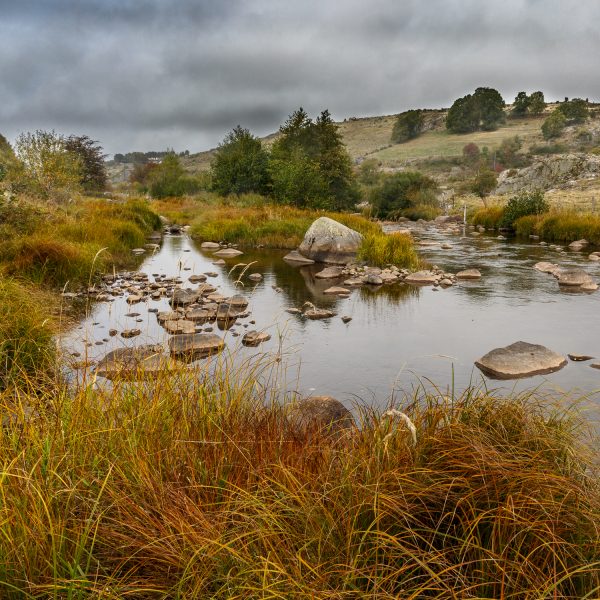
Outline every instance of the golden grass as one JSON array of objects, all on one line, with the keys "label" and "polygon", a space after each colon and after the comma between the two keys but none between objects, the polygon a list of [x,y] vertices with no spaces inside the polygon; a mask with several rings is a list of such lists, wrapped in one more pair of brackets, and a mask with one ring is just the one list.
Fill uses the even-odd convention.
[{"label": "golden grass", "polygon": [[368,265],[373,266],[384,267],[390,265],[411,269],[416,269],[419,265],[419,259],[414,247],[413,241],[411,235],[400,233],[395,233],[384,235],[380,233],[366,235],[358,254],[358,260],[365,261]]},{"label": "golden grass", "polygon": [[23,396],[5,396],[0,399],[7,423],[0,433],[0,585],[2,597],[105,598],[340,598],[596,598],[600,592],[600,495],[592,464],[578,440],[577,423],[569,412],[554,412],[527,395],[500,398],[474,389],[455,399],[434,396],[406,398],[401,407],[416,429],[416,441],[401,419],[358,408],[361,427],[338,439],[321,432],[300,433],[289,428],[274,386],[264,385],[279,363],[248,363],[234,372],[223,362],[214,375],[204,377],[183,371],[174,376],[161,376],[150,385],[118,385],[104,392],[83,385],[72,393],[59,389],[34,400]]}]

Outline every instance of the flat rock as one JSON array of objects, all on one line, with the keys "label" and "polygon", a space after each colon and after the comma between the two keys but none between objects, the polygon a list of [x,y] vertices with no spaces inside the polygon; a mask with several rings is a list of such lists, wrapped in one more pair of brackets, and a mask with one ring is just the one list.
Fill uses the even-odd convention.
[{"label": "flat rock", "polygon": [[194,323],[195,324],[203,324],[207,322],[216,318],[216,310],[207,310],[203,308],[196,309],[189,309],[185,314],[185,319]]},{"label": "flat rock", "polygon": [[582,354],[573,354],[571,353],[567,355],[571,361],[580,362],[592,360],[595,357],[591,356]]},{"label": "flat rock", "polygon": [[171,300],[171,304],[173,307],[182,306],[187,306],[196,302],[199,296],[199,292],[187,289],[181,288],[176,288],[173,292]]},{"label": "flat rock", "polygon": [[328,288],[323,292],[324,294],[333,295],[340,295],[338,294],[346,295],[350,293],[350,292],[351,291],[346,288],[341,287],[337,286],[333,286],[329,288]]},{"label": "flat rock", "polygon": [[225,348],[225,343],[218,335],[209,333],[194,333],[192,334],[186,334],[176,335],[169,339],[169,348],[172,356],[183,358],[190,360],[198,358],[204,358],[221,352]]},{"label": "flat rock", "polygon": [[317,320],[321,319],[330,318],[337,314],[331,310],[314,307],[308,309],[303,312],[304,316],[312,320]]},{"label": "flat rock", "polygon": [[248,275],[248,279],[249,279],[256,282],[261,281],[263,278],[262,274],[258,273],[250,273],[252,274]]},{"label": "flat rock", "polygon": [[595,283],[591,276],[584,270],[579,268],[559,269],[556,273],[559,285],[573,287],[580,287],[586,285],[596,284]]},{"label": "flat rock", "polygon": [[253,330],[248,332],[243,336],[242,340],[242,344],[245,346],[255,347],[271,339],[271,335],[266,332],[260,332]]},{"label": "flat rock", "polygon": [[314,276],[317,278],[320,279],[332,279],[341,277],[343,273],[343,268],[336,266],[331,266],[325,268]]},{"label": "flat rock", "polygon": [[301,264],[314,264],[315,261],[302,255],[297,251],[293,250],[282,258],[289,262]]},{"label": "flat rock", "polygon": [[408,275],[404,278],[404,282],[414,284],[423,285],[427,285],[432,284],[436,282],[438,278],[436,274],[431,271],[417,271],[419,272],[412,273]]},{"label": "flat rock", "polygon": [[459,279],[478,279],[482,276],[480,271],[476,269],[468,269],[466,270],[460,271],[456,273],[456,277]]},{"label": "flat rock", "polygon": [[239,256],[243,254],[243,252],[239,250],[232,248],[225,248],[223,249],[218,251],[213,254],[217,256],[225,258],[230,258]]},{"label": "flat rock", "polygon": [[163,325],[164,329],[170,334],[186,334],[195,333],[195,324],[193,321],[184,319],[179,319],[177,320],[169,320],[164,322]]},{"label": "flat rock", "polygon": [[533,268],[543,273],[552,274],[554,275],[560,269],[558,265],[547,261],[543,261],[535,264]]},{"label": "flat rock", "polygon": [[110,352],[103,357],[96,366],[95,373],[99,376],[111,379],[121,378],[131,380],[142,379],[156,376],[161,373],[174,367],[163,353],[163,348],[159,345],[144,345],[133,348],[120,348]]},{"label": "flat rock", "polygon": [[313,222],[307,231],[298,249],[300,254],[315,261],[336,264],[346,264],[354,260],[363,239],[362,235],[356,231],[328,217],[320,217]]},{"label": "flat rock", "polygon": [[208,242],[203,242],[200,247],[203,249],[218,249],[222,246],[218,243],[207,241]]},{"label": "flat rock", "polygon": [[555,372],[568,364],[564,357],[541,345],[518,341],[508,346],[492,350],[476,361],[475,365],[487,376],[498,379],[514,379]]},{"label": "flat rock", "polygon": [[248,299],[244,296],[239,294],[231,297],[226,302],[232,307],[236,309],[242,310],[246,308],[249,303]]},{"label": "flat rock", "polygon": [[188,279],[189,282],[194,284],[197,283],[205,282],[207,280],[207,276],[203,274],[193,274],[195,275],[191,275]]},{"label": "flat rock", "polygon": [[125,338],[126,339],[132,338],[140,335],[142,330],[138,329],[128,329],[121,332],[121,337]]}]

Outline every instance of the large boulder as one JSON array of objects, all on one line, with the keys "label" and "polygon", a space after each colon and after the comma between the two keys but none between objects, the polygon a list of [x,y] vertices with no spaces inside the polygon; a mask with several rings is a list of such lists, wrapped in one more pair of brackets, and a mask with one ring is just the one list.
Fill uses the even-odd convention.
[{"label": "large boulder", "polygon": [[325,217],[321,217],[314,221],[307,231],[301,244],[298,249],[300,254],[317,262],[337,264],[346,264],[353,261],[362,242],[363,238],[361,234],[332,219]]},{"label": "large boulder", "polygon": [[354,420],[349,410],[340,402],[334,398],[329,396],[313,396],[298,401],[290,405],[288,415],[288,420],[293,429],[299,433],[304,433],[317,430],[323,430],[329,433],[338,434],[351,428],[354,424]]},{"label": "large boulder", "polygon": [[564,357],[541,345],[519,341],[506,347],[494,349],[475,361],[475,365],[487,376],[497,379],[515,379],[550,373],[557,371],[564,367],[568,363]]}]

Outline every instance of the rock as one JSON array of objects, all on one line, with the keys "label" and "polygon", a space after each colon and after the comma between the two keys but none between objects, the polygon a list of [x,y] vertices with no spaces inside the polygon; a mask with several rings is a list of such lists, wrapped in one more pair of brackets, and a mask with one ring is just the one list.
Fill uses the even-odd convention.
[{"label": "rock", "polygon": [[143,296],[139,295],[131,294],[133,295],[128,296],[126,300],[127,304],[135,304],[140,302],[143,300]]},{"label": "rock", "polygon": [[189,289],[180,288],[176,288],[173,292],[171,300],[171,304],[173,307],[180,306],[187,306],[194,303],[198,300],[199,295],[198,291],[193,291]]},{"label": "rock", "polygon": [[455,274],[458,279],[477,279],[481,278],[481,274],[479,270],[475,269],[469,269],[461,271]]},{"label": "rock", "polygon": [[441,245],[441,249],[443,249],[447,250],[452,249],[452,245],[445,243]]},{"label": "rock", "polygon": [[427,285],[432,284],[436,282],[438,278],[436,274],[431,271],[417,271],[419,272],[411,273],[404,278],[404,282],[408,283],[420,285]]},{"label": "rock", "polygon": [[363,278],[363,282],[366,284],[373,285],[382,285],[383,283],[383,279],[380,275],[373,273],[369,273]]},{"label": "rock", "polygon": [[177,320],[182,318],[182,313],[175,311],[163,311],[157,313],[157,320],[161,325],[167,321],[172,320]]},{"label": "rock", "polygon": [[109,329],[109,331],[108,332],[110,337],[113,337],[117,335],[118,331],[115,329]]},{"label": "rock", "polygon": [[169,320],[164,322],[163,325],[164,329],[170,334],[189,334],[195,332],[195,324],[193,321],[184,319],[179,319],[177,320]]},{"label": "rock", "polygon": [[329,266],[331,267],[326,267],[321,271],[315,275],[316,278],[321,279],[329,279],[338,278],[343,275],[343,268],[336,266]]},{"label": "rock", "polygon": [[221,352],[225,348],[225,343],[218,335],[209,333],[195,333],[191,334],[186,334],[176,335],[169,339],[169,348],[172,356],[193,360],[197,358],[204,358]]},{"label": "rock", "polygon": [[216,318],[218,322],[223,323],[229,324],[233,324],[239,315],[239,311],[227,303],[220,303],[217,309]]},{"label": "rock", "polygon": [[544,261],[535,264],[533,268],[543,273],[546,273],[554,275],[556,272],[560,270],[559,266],[556,264]]},{"label": "rock", "polygon": [[449,287],[453,285],[453,283],[450,279],[446,278],[444,278],[439,282],[441,287]]},{"label": "rock", "polygon": [[135,248],[130,251],[133,252],[131,253],[140,255],[145,253],[147,251],[143,248]]},{"label": "rock", "polygon": [[258,273],[250,273],[252,274],[248,275],[248,279],[249,279],[256,282],[261,281],[263,278],[262,274]]},{"label": "rock", "polygon": [[363,285],[364,283],[362,279],[354,278],[350,279],[344,280],[343,284],[346,286],[353,287],[358,287]]},{"label": "rock", "polygon": [[168,229],[169,233],[174,234],[181,234],[183,227],[182,225],[174,224],[172,224]]},{"label": "rock", "polygon": [[141,330],[139,329],[129,329],[121,332],[121,337],[127,339],[135,337],[141,334]]},{"label": "rock", "polygon": [[314,396],[300,400],[290,405],[288,411],[288,421],[293,430],[299,434],[304,434],[308,432],[321,431],[337,434],[341,433],[352,428],[355,423],[351,413],[342,403],[330,396]]},{"label": "rock", "polygon": [[300,254],[317,262],[321,262],[337,264],[346,264],[355,259],[358,250],[364,237],[359,233],[334,220],[327,217],[321,217],[314,221],[307,231],[298,249]]},{"label": "rock", "polygon": [[111,379],[121,378],[130,380],[147,378],[156,376],[173,367],[168,358],[162,354],[163,348],[159,345],[145,345],[133,348],[120,348],[110,352],[103,357],[96,366],[95,373],[99,376]]},{"label": "rock", "polygon": [[514,379],[555,372],[568,364],[564,357],[543,346],[520,341],[503,348],[497,348],[489,352],[474,363],[487,376],[498,379]]},{"label": "rock", "polygon": [[326,289],[323,293],[329,295],[346,295],[350,293],[350,290],[349,290],[345,288],[336,286],[332,286],[332,287]]},{"label": "rock", "polygon": [[326,309],[322,309],[315,307],[307,309],[303,312],[304,316],[312,320],[316,320],[330,318],[336,315],[336,313],[332,311]]},{"label": "rock", "polygon": [[600,363],[593,363],[589,366],[595,369],[600,369]]},{"label": "rock", "polygon": [[189,309],[185,314],[185,319],[192,322],[196,324],[203,324],[215,318],[216,318],[216,311],[210,311],[203,308],[196,309]]},{"label": "rock", "polygon": [[144,245],[145,250],[156,251],[160,250],[160,245],[155,243],[148,243]]},{"label": "rock", "polygon": [[265,332],[260,332],[253,330],[248,332],[244,335],[242,339],[242,343],[244,346],[255,347],[271,339],[271,335]]},{"label": "rock", "polygon": [[193,284],[205,282],[207,280],[207,276],[203,274],[193,274],[195,275],[191,275],[188,279],[189,282]]},{"label": "rock", "polygon": [[243,310],[247,307],[249,303],[248,299],[244,296],[238,294],[231,297],[226,302],[233,308],[239,310]]},{"label": "rock", "polygon": [[579,268],[569,268],[565,269],[560,269],[555,272],[560,286],[578,287],[595,284],[591,276],[585,271]]},{"label": "rock", "polygon": [[576,362],[587,361],[591,360],[595,357],[592,356],[579,354],[568,354],[569,359]]},{"label": "rock", "polygon": [[341,317],[342,322],[346,324],[347,323],[349,323],[352,319],[352,317],[344,315],[344,316]]},{"label": "rock", "polygon": [[292,251],[282,258],[289,262],[301,264],[314,264],[315,262],[314,260],[307,258],[303,256],[297,251]]},{"label": "rock", "polygon": [[296,308],[289,308],[285,310],[290,314],[301,314],[302,311],[300,309]]},{"label": "rock", "polygon": [[217,243],[208,241],[207,242],[203,242],[200,247],[203,249],[219,249],[221,244]]},{"label": "rock", "polygon": [[[222,259],[218,259],[218,260],[212,262],[213,265],[218,266],[223,266],[227,263]],[[206,273],[210,277],[214,277],[218,276],[218,274],[214,274],[214,275]]]},{"label": "rock", "polygon": [[582,285],[580,288],[583,291],[587,291],[592,292],[597,290],[599,286],[598,285],[598,284],[591,282],[593,283],[587,283]]},{"label": "rock", "polygon": [[237,250],[233,248],[228,248],[217,251],[213,255],[225,258],[230,258],[239,256],[243,254],[243,252],[239,250]]}]

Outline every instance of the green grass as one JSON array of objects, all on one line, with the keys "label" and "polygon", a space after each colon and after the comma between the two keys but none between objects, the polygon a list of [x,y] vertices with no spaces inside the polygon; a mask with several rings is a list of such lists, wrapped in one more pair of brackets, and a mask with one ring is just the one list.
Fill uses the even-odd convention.
[{"label": "green grass", "polygon": [[410,235],[399,233],[385,234],[377,233],[366,235],[358,254],[358,260],[365,261],[368,265],[373,266],[384,267],[391,264],[402,268],[415,269],[419,266],[419,259],[414,247],[413,241]]},{"label": "green grass", "polygon": [[416,428],[416,443],[402,421],[360,408],[360,426],[339,439],[322,432],[291,432],[274,386],[256,386],[256,379],[267,381],[278,364],[247,363],[236,371],[222,362],[216,373],[202,377],[184,371],[146,385],[118,385],[104,392],[85,386],[70,393],[58,388],[37,399],[37,414],[28,414],[28,397],[2,397],[0,403],[8,424],[0,431],[0,585],[2,598],[241,598],[509,598],[596,598],[600,591],[600,494],[592,463],[578,440],[578,423],[567,410],[554,411],[528,395],[499,398],[475,389],[458,398],[419,395],[405,399],[402,408]]}]

